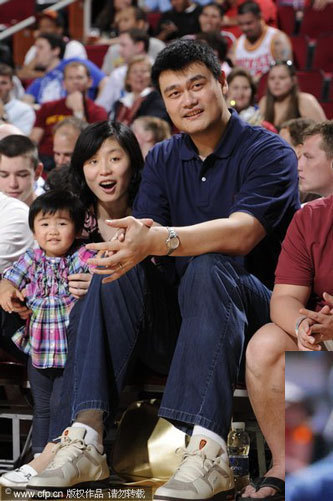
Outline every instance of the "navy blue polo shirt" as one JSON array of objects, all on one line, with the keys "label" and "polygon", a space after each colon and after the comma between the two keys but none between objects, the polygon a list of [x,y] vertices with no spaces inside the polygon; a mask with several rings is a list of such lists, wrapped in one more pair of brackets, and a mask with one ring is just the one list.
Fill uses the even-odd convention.
[{"label": "navy blue polo shirt", "polygon": [[[268,234],[246,258],[238,258],[245,266],[248,271],[254,274],[270,287],[273,283],[275,267],[281,243],[294,212],[299,208],[297,162],[295,153],[279,136],[260,127],[254,127],[242,121],[234,110],[223,135],[215,151],[202,161],[193,142],[187,134],[177,134],[170,139],[157,144],[147,156],[140,188],[134,204],[133,215],[137,217],[150,217],[163,226],[185,226],[221,218],[226,218],[238,211],[249,213],[259,220]],[[176,258],[178,271],[182,273],[184,264],[190,258]]]}]

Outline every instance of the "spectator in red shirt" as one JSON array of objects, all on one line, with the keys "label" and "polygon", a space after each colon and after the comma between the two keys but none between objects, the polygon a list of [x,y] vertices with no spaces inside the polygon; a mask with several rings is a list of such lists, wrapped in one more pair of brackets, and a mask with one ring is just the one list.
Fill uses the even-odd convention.
[{"label": "spectator in red shirt", "polygon": [[[265,474],[268,478],[266,486],[260,478],[256,487],[250,486],[246,488],[244,495],[245,499],[261,496],[274,497],[277,489],[272,488],[272,478],[283,480],[285,472],[285,454],[284,449],[285,427],[284,420],[280,418],[284,413],[284,351],[317,351],[322,349],[325,342],[325,349],[332,350],[333,326],[329,294],[333,294],[333,256],[332,249],[333,227],[333,196],[308,203],[296,213],[290,225],[283,243],[275,275],[275,281],[270,308],[272,323],[264,325],[250,340],[247,351],[247,387],[256,417],[273,455],[273,467]],[[300,161],[302,177],[307,176],[307,184],[302,179],[300,187],[326,195],[333,194],[333,185],[331,180],[331,192],[327,192],[327,182],[328,170],[332,170],[333,156],[333,121],[327,121],[310,127],[305,131],[302,157],[306,158],[304,167]],[[317,183],[321,179],[321,188]]]},{"label": "spectator in red shirt", "polygon": [[66,97],[58,100],[44,103],[37,113],[35,124],[29,137],[39,145],[40,158],[43,160],[45,170],[49,170],[54,167],[52,146],[53,142],[52,135],[52,130],[55,124],[69,116],[75,116],[90,123],[107,119],[107,113],[104,108],[96,104],[86,96],[87,91],[91,85],[91,80],[89,71],[83,62],[75,61],[67,65],[64,70],[64,86],[67,93]]}]

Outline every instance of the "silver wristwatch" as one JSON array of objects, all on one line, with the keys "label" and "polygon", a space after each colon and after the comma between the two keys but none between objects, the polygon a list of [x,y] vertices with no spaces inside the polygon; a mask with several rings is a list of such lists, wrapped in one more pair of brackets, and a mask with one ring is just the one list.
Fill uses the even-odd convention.
[{"label": "silver wristwatch", "polygon": [[167,254],[168,256],[172,254],[179,246],[180,242],[179,238],[174,228],[170,227],[166,227],[166,228],[168,232],[168,236],[165,242],[166,244],[167,250]]}]

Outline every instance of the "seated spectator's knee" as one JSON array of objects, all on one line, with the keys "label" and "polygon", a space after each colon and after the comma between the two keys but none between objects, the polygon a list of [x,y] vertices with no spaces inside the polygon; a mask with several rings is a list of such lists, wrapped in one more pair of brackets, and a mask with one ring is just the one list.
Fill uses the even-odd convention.
[{"label": "seated spectator's knee", "polygon": [[286,333],[279,327],[272,323],[270,323],[265,325],[256,332],[249,342],[246,353],[246,365],[248,370],[258,372],[258,371],[268,369],[277,364],[281,364],[282,368],[284,365],[285,341]]}]

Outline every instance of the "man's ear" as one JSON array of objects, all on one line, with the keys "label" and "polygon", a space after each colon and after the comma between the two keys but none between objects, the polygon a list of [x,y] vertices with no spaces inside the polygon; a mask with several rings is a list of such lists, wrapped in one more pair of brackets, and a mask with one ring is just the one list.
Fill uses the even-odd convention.
[{"label": "man's ear", "polygon": [[39,180],[38,179],[41,175],[43,171],[43,164],[40,162],[39,162],[35,170],[35,177],[34,175],[35,180]]},{"label": "man's ear", "polygon": [[60,51],[61,53],[60,47],[56,47],[53,49],[53,53],[54,53],[56,57],[60,58]]},{"label": "man's ear", "polygon": [[224,95],[226,95],[228,90],[228,86],[226,76],[224,71],[222,69],[219,77],[218,80],[221,85],[222,89],[223,96]]}]

